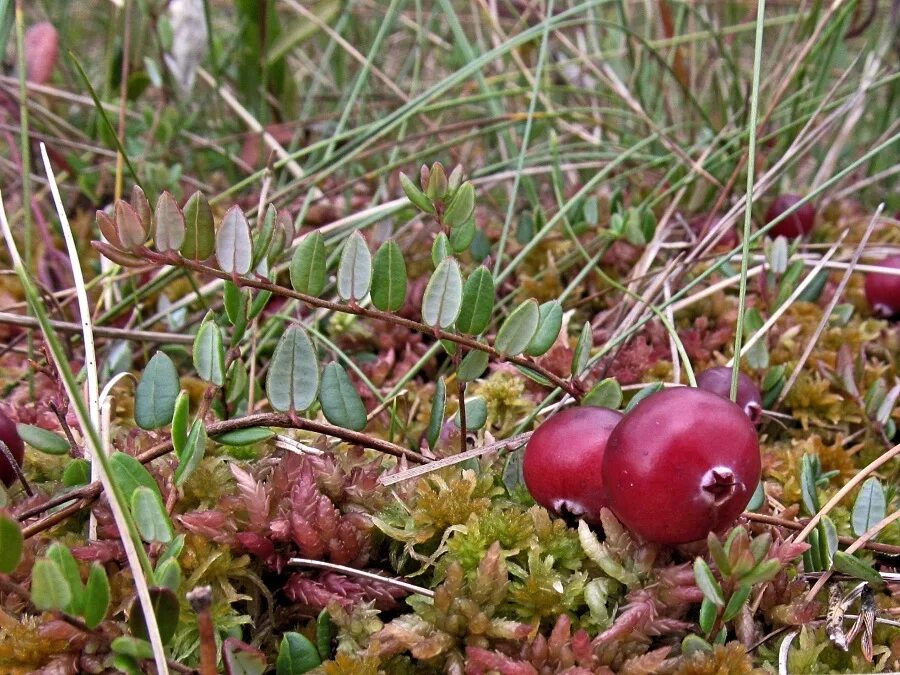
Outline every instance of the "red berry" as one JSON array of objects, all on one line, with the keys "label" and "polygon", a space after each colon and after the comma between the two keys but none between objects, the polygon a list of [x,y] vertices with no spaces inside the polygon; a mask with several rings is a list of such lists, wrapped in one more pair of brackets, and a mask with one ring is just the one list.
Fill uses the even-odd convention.
[{"label": "red berry", "polygon": [[[0,441],[5,443],[16,462],[21,466],[24,458],[24,445],[18,433],[15,423],[0,409]],[[4,454],[0,452],[0,479],[6,487],[10,487],[17,479],[17,474]]]},{"label": "red berry", "polygon": [[[816,210],[810,203],[806,203],[777,224],[769,232],[771,237],[783,236],[789,238],[796,238],[810,233],[814,228],[816,216]],[[770,206],[764,216],[767,224],[789,209],[802,199],[800,195],[788,194],[778,196]]]},{"label": "red berry", "polygon": [[608,436],[624,415],[608,408],[584,406],[567,409],[552,416],[536,429],[527,444],[523,461],[523,469],[525,484],[536,502],[556,514],[569,514],[580,517],[591,523],[598,523],[601,509],[607,505],[601,477],[601,467]]},{"label": "red berry", "polygon": [[739,406],[716,394],[695,388],[680,387],[661,391],[647,397],[625,416],[610,435],[603,464],[602,475],[610,508],[624,525],[647,541],[669,544],[686,543],[704,538],[711,531],[719,531],[732,523],[747,505],[760,480],[761,466],[758,438],[753,425]]},{"label": "red berry", "polygon": [[[737,398],[736,402],[744,411],[754,424],[758,424],[761,418],[762,408],[762,397],[759,389],[752,379],[743,373],[739,373],[738,382]],[[697,375],[696,379],[698,388],[715,393],[730,400],[732,368],[722,366],[709,369]]]},{"label": "red berry", "polygon": [[[874,313],[887,318],[900,314],[900,276],[883,273],[872,272],[867,274],[865,280],[865,292],[866,298]],[[886,258],[877,263],[878,266],[900,270],[900,255],[894,255]]]},{"label": "red berry", "polygon": [[[697,215],[688,222],[688,225],[691,230],[698,238],[702,238],[710,231],[718,227],[720,219],[718,215],[711,214]],[[732,225],[721,237],[715,247],[733,249],[738,243],[738,236],[736,226]]]}]

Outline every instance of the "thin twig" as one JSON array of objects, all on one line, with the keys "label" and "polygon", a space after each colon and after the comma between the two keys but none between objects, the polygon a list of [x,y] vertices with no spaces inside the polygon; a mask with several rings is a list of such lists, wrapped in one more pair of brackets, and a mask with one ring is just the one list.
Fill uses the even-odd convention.
[{"label": "thin twig", "polygon": [[398,587],[407,591],[428,597],[434,597],[434,591],[401,580],[346,566],[313,559],[297,558],[288,558],[288,564],[293,565],[327,570],[349,575],[356,576]]}]

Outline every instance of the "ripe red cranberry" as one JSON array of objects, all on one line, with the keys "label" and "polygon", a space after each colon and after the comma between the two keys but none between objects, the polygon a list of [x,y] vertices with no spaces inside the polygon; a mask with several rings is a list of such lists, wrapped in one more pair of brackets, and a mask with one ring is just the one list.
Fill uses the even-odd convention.
[{"label": "ripe red cranberry", "polygon": [[758,438],[753,425],[739,406],[716,394],[696,388],[680,387],[661,391],[647,397],[625,416],[609,436],[603,466],[602,475],[610,508],[624,525],[647,541],[669,544],[686,543],[704,538],[711,531],[719,531],[732,523],[747,505],[760,480],[761,466]]},{"label": "ripe red cranberry", "polygon": [[[6,444],[11,454],[20,467],[24,458],[24,445],[18,433],[15,423],[0,409],[0,441]],[[17,479],[17,474],[14,468],[10,464],[4,453],[0,453],[0,479],[6,487],[10,487]]]},{"label": "ripe red cranberry", "polygon": [[[737,398],[736,402],[744,411],[754,424],[758,424],[761,418],[762,408],[762,397],[759,389],[752,379],[743,373],[739,373],[738,382]],[[730,400],[730,394],[732,369],[725,366],[711,368],[697,375],[696,379],[698,388],[715,393]]]},{"label": "ripe red cranberry", "polygon": [[[692,232],[699,238],[703,237],[710,231],[718,227],[720,219],[719,215],[709,214],[703,214],[694,217],[687,223]],[[732,225],[721,237],[717,244],[717,248],[734,248],[738,243],[738,233],[735,225]]]},{"label": "ripe red cranberry", "polygon": [[568,514],[583,518],[589,523],[599,523],[600,511],[607,503],[601,476],[601,467],[608,436],[623,416],[620,412],[600,407],[585,406],[567,409],[552,416],[538,427],[529,440],[524,454],[523,469],[525,483],[535,501],[552,512],[561,515]]},{"label": "ripe red cranberry", "polygon": [[[885,318],[900,315],[900,276],[873,272],[867,274],[865,280],[865,292],[866,298],[874,313]],[[877,263],[878,266],[896,269],[900,269],[900,255],[894,255],[886,258]]]},{"label": "ripe red cranberry", "polygon": [[[816,216],[816,210],[810,203],[806,203],[777,224],[769,232],[770,237],[784,236],[788,238],[796,238],[810,233],[814,228]],[[803,197],[793,194],[779,195],[766,211],[765,218],[767,224],[779,216],[800,201]]]}]

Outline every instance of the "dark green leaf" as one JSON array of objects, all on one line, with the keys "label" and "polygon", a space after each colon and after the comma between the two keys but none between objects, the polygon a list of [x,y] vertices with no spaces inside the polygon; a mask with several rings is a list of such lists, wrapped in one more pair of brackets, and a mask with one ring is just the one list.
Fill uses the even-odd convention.
[{"label": "dark green leaf", "polygon": [[765,493],[763,483],[759,482],[745,510],[748,511],[756,511],[764,505],[765,501]]},{"label": "dark green leaf", "polygon": [[335,634],[335,625],[331,618],[327,609],[323,609],[317,617],[316,646],[320,657],[323,661],[331,659],[332,655],[332,644]]},{"label": "dark green leaf", "polygon": [[201,325],[193,343],[193,360],[195,368],[200,378],[217,386],[222,386],[224,382],[225,368],[225,351],[222,334],[218,325],[213,320],[206,320]]},{"label": "dark green leaf", "polygon": [[223,300],[224,308],[228,319],[234,326],[245,319],[247,304],[247,291],[243,290],[231,281],[226,281],[224,285]]},{"label": "dark green leaf", "polygon": [[46,454],[53,455],[64,455],[68,454],[70,450],[70,446],[68,442],[63,436],[43,428],[27,424],[17,424],[17,430],[22,440],[29,445],[38,450]]},{"label": "dark green leaf", "polygon": [[812,457],[806,453],[801,460],[801,491],[802,503],[808,515],[812,516],[816,514],[820,507],[817,491],[817,478],[813,466]]},{"label": "dark green leaf", "polygon": [[78,565],[68,547],[56,541],[49,548],[46,553],[46,557],[56,563],[63,575],[69,587],[71,600],[65,610],[73,614],[80,615],[83,610],[84,596],[84,587]]},{"label": "dark green leaf", "polygon": [[177,560],[172,559],[168,559],[159,564],[154,572],[155,581],[158,586],[170,589],[174,592],[179,593],[183,578],[182,571],[180,565]]},{"label": "dark green leaf", "polygon": [[322,663],[315,646],[308,638],[301,634],[293,632],[286,632],[283,636],[280,646],[276,664],[276,675],[302,675],[317,667]]},{"label": "dark green leaf", "polygon": [[754,567],[751,572],[741,577],[741,582],[750,586],[764,582],[769,581],[775,577],[783,567],[780,561],[776,559],[769,559],[763,561]]},{"label": "dark green leaf", "polygon": [[185,241],[186,231],[184,216],[169,191],[163,191],[158,198],[155,211],[155,226],[154,243],[159,252],[178,251],[183,245]]},{"label": "dark green leaf", "polygon": [[119,488],[126,500],[130,503],[131,496],[138,486],[143,486],[159,492],[158,486],[146,467],[134,457],[119,451],[114,451],[109,458],[110,471],[112,479]]},{"label": "dark green leaf", "polygon": [[13,572],[21,561],[24,539],[18,522],[4,513],[0,513],[0,573],[9,574]]},{"label": "dark green leaf", "polygon": [[405,261],[398,245],[395,241],[389,240],[382,245],[375,254],[373,263],[374,271],[371,292],[372,304],[381,311],[394,312],[400,309],[405,302],[407,290],[407,273]]},{"label": "dark green leaf", "polygon": [[751,586],[747,584],[739,584],[729,599],[723,615],[723,621],[728,622],[735,618],[741,610],[749,597],[751,590]]},{"label": "dark green leaf", "polygon": [[538,328],[527,348],[524,352],[531,356],[540,356],[547,352],[555,342],[559,335],[562,324],[563,313],[561,305],[557,300],[541,303],[539,310],[540,314]]},{"label": "dark green leaf", "polygon": [[886,502],[884,490],[878,478],[869,478],[863,484],[854,503],[852,514],[852,525],[854,533],[858,538],[886,516]]},{"label": "dark green leaf", "polygon": [[452,229],[449,236],[449,240],[451,248],[457,254],[465,252],[469,247],[474,239],[476,230],[475,220],[471,218],[462,224]]},{"label": "dark green leaf", "polygon": [[409,200],[419,209],[427,213],[435,213],[435,208],[431,201],[402,171],[400,174],[400,183],[403,190]]},{"label": "dark green leaf", "polygon": [[582,405],[597,406],[617,410],[623,401],[623,392],[618,382],[613,378],[607,378],[596,383],[583,398],[581,402]]},{"label": "dark green leaf", "polygon": [[267,427],[251,427],[243,429],[239,429],[214,436],[213,440],[219,444],[231,446],[240,446],[258,443],[272,438],[275,434],[272,430]]},{"label": "dark green leaf", "polygon": [[495,289],[492,274],[485,266],[479,266],[469,277],[466,281],[463,290],[463,297],[459,314],[456,321],[456,326],[459,331],[471,335],[479,335],[485,330],[490,321],[493,310],[495,297]]},{"label": "dark green leaf", "polygon": [[106,571],[100,564],[95,562],[91,566],[84,594],[84,607],[83,616],[86,624],[92,629],[99,625],[105,618],[110,604],[110,587]]},{"label": "dark green leaf", "polygon": [[461,225],[471,218],[473,214],[475,205],[475,192],[474,187],[471,182],[466,182],[461,185],[452,198],[443,215],[442,221],[445,226],[452,229]]},{"label": "dark green leaf", "polygon": [[215,235],[213,214],[206,198],[201,192],[197,191],[189,198],[184,207],[184,214],[186,230],[184,243],[181,247],[181,253],[184,258],[204,261],[212,255],[215,244]]},{"label": "dark green leaf", "polygon": [[114,639],[111,644],[112,651],[117,654],[127,656],[133,659],[142,660],[153,658],[153,652],[152,647],[147,640],[125,636],[121,636]]},{"label": "dark green leaf", "polygon": [[184,450],[187,442],[190,399],[188,392],[182,390],[176,399],[175,408],[173,415],[171,427],[171,436],[174,450],[176,455],[179,459],[183,457]]},{"label": "dark green leaf", "polygon": [[225,272],[240,275],[246,274],[251,268],[253,255],[250,235],[249,224],[240,207],[234,205],[226,213],[216,234],[216,256],[220,269]]},{"label": "dark green leaf", "polygon": [[642,388],[631,398],[624,411],[626,413],[630,411],[644,399],[652,394],[662,390],[663,388],[663,384],[659,382],[654,382]]},{"label": "dark green leaf", "polygon": [[459,315],[462,303],[462,280],[459,266],[456,260],[452,258],[446,258],[441,262],[428,282],[423,296],[422,309],[423,321],[430,326],[437,326],[444,328],[451,326]]},{"label": "dark green leaf", "polygon": [[683,638],[681,645],[681,653],[684,657],[698,652],[709,653],[713,651],[712,645],[701,637],[694,634],[688,634]]},{"label": "dark green leaf", "polygon": [[174,535],[173,527],[160,497],[158,493],[140,485],[132,494],[130,502],[132,512],[136,524],[143,540],[150,543],[155,542],[168,543]]},{"label": "dark green leaf", "polygon": [[270,204],[267,209],[260,228],[253,242],[253,255],[252,266],[259,271],[267,264],[268,256],[273,241],[276,229],[277,210],[274,206]]},{"label": "dark green leaf", "polygon": [[[178,623],[180,608],[177,595],[168,588],[153,587],[149,589],[152,607],[163,644],[167,644],[174,636]],[[148,641],[149,637],[143,611],[137,598],[134,598],[128,613],[128,624],[132,635]]]},{"label": "dark green leaf", "polygon": [[67,487],[72,487],[84,485],[90,482],[90,464],[87,460],[81,459],[75,459],[68,463],[63,473],[62,480],[63,484]]},{"label": "dark green leaf", "polygon": [[309,338],[303,329],[295,324],[289,327],[282,336],[277,345],[269,365],[266,387],[270,405],[276,410],[286,412],[291,410],[302,411],[310,407],[316,399],[319,383],[319,368],[317,355]]},{"label": "dark green leaf", "polygon": [[324,239],[321,233],[317,231],[303,237],[294,252],[290,265],[290,278],[293,289],[299,293],[318,297],[324,289],[326,284],[326,267],[327,259]]},{"label": "dark green leaf", "polygon": [[157,351],[146,367],[136,390],[135,397],[134,416],[136,424],[144,430],[153,430],[169,424],[173,417],[175,402],[180,390],[180,385],[177,371],[173,362],[163,351]]},{"label": "dark green leaf", "polygon": [[584,324],[575,348],[572,361],[571,372],[573,376],[577,377],[582,374],[588,362],[593,344],[593,334],[590,322],[586,321]]},{"label": "dark green leaf", "polygon": [[705,561],[701,557],[696,557],[694,564],[694,574],[697,585],[703,593],[704,597],[719,607],[725,606],[725,599],[720,585],[713,575],[711,570]]},{"label": "dark green leaf", "polygon": [[200,420],[195,420],[192,426],[186,442],[185,449],[174,474],[175,485],[180,487],[184,484],[200,463],[205,455],[207,437],[205,424]]},{"label": "dark green leaf", "polygon": [[448,188],[448,180],[444,168],[439,162],[435,162],[432,167],[429,173],[429,179],[425,187],[427,196],[431,199],[441,199],[446,195]]},{"label": "dark green leaf", "polygon": [[65,610],[69,605],[72,598],[69,586],[58,565],[55,561],[45,558],[41,558],[36,561],[32,568],[31,575],[31,601],[40,611],[59,610]]},{"label": "dark green leaf", "polygon": [[529,299],[522,303],[511,312],[499,329],[493,346],[502,354],[506,356],[515,356],[521,354],[529,344],[537,331],[540,314],[537,300]]},{"label": "dark green leaf", "polygon": [[[473,431],[481,429],[487,421],[487,406],[485,400],[480,396],[476,396],[465,400],[466,426],[466,431]],[[461,420],[458,411],[454,418],[454,422],[458,428],[461,426]]]},{"label": "dark green leaf", "polygon": [[882,590],[886,585],[883,577],[866,562],[855,556],[842,551],[835,551],[832,561],[833,569],[846,575],[866,581],[874,590]]},{"label": "dark green leaf", "polygon": [[701,604],[699,619],[699,626],[704,633],[709,634],[714,626],[717,614],[717,606],[705,596]]},{"label": "dark green leaf", "polygon": [[340,260],[337,273],[337,280],[338,292],[341,298],[348,301],[352,300],[357,302],[363,300],[369,291],[372,278],[372,256],[362,235],[359,231],[354,231],[346,241]]},{"label": "dark green leaf", "polygon": [[482,375],[487,368],[489,360],[488,354],[480,350],[471,350],[462,360],[458,369],[457,375],[460,380],[466,382],[473,381]]},{"label": "dark green leaf", "polygon": [[451,247],[447,235],[442,232],[436,236],[432,246],[431,254],[433,265],[436,267],[445,259],[452,255]]},{"label": "dark green leaf", "polygon": [[338,426],[356,431],[360,431],[365,428],[367,421],[366,409],[355,387],[343,367],[334,362],[326,365],[323,374],[319,397],[324,415],[329,422]]},{"label": "dark green leaf", "polygon": [[444,418],[446,402],[446,385],[443,377],[439,377],[436,383],[435,392],[432,401],[431,412],[428,427],[426,433],[426,437],[430,448],[434,449],[438,439],[444,422]]}]

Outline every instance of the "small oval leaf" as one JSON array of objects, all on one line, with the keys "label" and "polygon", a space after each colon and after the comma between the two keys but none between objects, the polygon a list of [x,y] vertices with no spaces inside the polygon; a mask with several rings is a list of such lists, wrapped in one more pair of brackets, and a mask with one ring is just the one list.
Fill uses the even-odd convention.
[{"label": "small oval leaf", "polygon": [[456,321],[456,326],[459,331],[471,335],[479,335],[487,328],[493,312],[495,297],[495,290],[494,281],[491,273],[485,266],[479,266],[467,279],[464,286],[462,303],[460,311]]},{"label": "small oval leaf", "polygon": [[18,522],[4,513],[0,513],[0,573],[9,574],[15,570],[21,561],[24,539]]},{"label": "small oval leaf", "polygon": [[242,446],[262,442],[271,438],[276,434],[267,427],[250,427],[245,429],[239,429],[215,436],[213,440],[221,445],[236,446]]},{"label": "small oval leaf", "polygon": [[446,402],[446,386],[444,378],[440,377],[436,382],[434,395],[432,401],[431,412],[429,422],[426,433],[426,438],[430,448],[434,449],[440,434],[444,421]]},{"label": "small oval leaf", "polygon": [[202,324],[195,338],[193,348],[193,360],[195,368],[200,378],[217,386],[222,386],[224,382],[225,370],[225,351],[221,329],[213,320],[206,320]]},{"label": "small oval leaf", "polygon": [[185,447],[174,475],[175,484],[180,487],[184,484],[200,463],[205,455],[207,437],[205,425],[199,420],[195,420],[186,441]]},{"label": "small oval leaf", "polygon": [[479,350],[472,350],[463,358],[459,366],[457,374],[458,378],[464,382],[473,381],[482,375],[487,368],[489,360],[489,356],[486,352]]},{"label": "small oval leaf", "polygon": [[116,204],[116,223],[119,239],[124,250],[131,251],[142,245],[147,237],[147,232],[134,208],[126,202],[119,200]]},{"label": "small oval leaf", "polygon": [[457,190],[443,215],[442,221],[445,226],[452,229],[460,226],[470,219],[474,212],[475,204],[475,192],[474,187],[471,182],[466,182]]},{"label": "small oval leaf", "polygon": [[[151,587],[149,591],[152,607],[163,644],[167,644],[174,637],[178,622],[180,611],[178,597],[169,588]],[[135,598],[128,611],[128,625],[133,635],[144,640],[149,639],[144,613],[137,598]]]},{"label": "small oval leaf", "polygon": [[157,250],[163,252],[180,250],[185,241],[186,231],[184,216],[171,194],[167,191],[163,191],[157,202],[155,212],[155,220],[156,226],[154,239]]},{"label": "small oval leaf", "polygon": [[317,356],[309,337],[303,329],[296,325],[291,325],[279,340],[269,365],[266,387],[270,405],[277,411],[286,412],[292,410],[300,411],[305,410],[315,401],[319,385],[319,369]]},{"label": "small oval leaf", "polygon": [[188,392],[182,390],[177,397],[171,425],[171,436],[174,450],[177,456],[181,459],[187,441],[190,400]]},{"label": "small oval leaf", "polygon": [[563,313],[561,304],[557,301],[553,300],[541,304],[539,310],[540,314],[537,331],[525,351],[528,355],[537,357],[543,355],[552,347],[559,335],[562,324]]},{"label": "small oval leaf", "polygon": [[[485,424],[487,420],[487,407],[485,399],[480,396],[476,396],[465,400],[466,426],[466,431],[472,431],[481,429]],[[454,422],[458,428],[461,426],[461,419],[458,411],[454,418]]]},{"label": "small oval leaf", "polygon": [[132,512],[136,524],[143,540],[147,542],[158,542],[165,543],[170,542],[174,534],[172,524],[167,514],[159,493],[140,485],[132,494],[130,502]]},{"label": "small oval leaf", "polygon": [[324,238],[318,231],[304,237],[299,243],[292,257],[290,265],[290,278],[293,289],[299,293],[318,297],[324,289],[326,284],[326,268],[327,258]]},{"label": "small oval leaf", "polygon": [[586,321],[584,324],[574,351],[571,370],[572,375],[576,377],[582,374],[587,364],[590,355],[590,351],[593,346],[593,335],[590,323]]},{"label": "small oval leaf", "polygon": [[69,443],[65,438],[54,432],[35,426],[27,424],[17,424],[17,430],[22,440],[32,447],[46,454],[53,455],[67,455],[71,449]]},{"label": "small oval leaf", "polygon": [[694,575],[697,585],[703,593],[704,597],[717,606],[721,607],[725,605],[725,601],[722,589],[708,565],[702,558],[698,557],[694,563]]},{"label": "small oval leaf", "polygon": [[286,632],[282,638],[276,663],[276,675],[302,675],[319,666],[321,662],[317,649],[310,640],[300,633]]},{"label": "small oval leaf", "polygon": [[852,513],[852,526],[854,534],[858,537],[862,535],[873,526],[884,518],[886,514],[886,500],[884,490],[878,478],[869,478],[863,484],[855,501]]},{"label": "small oval leaf", "polygon": [[437,326],[444,328],[450,327],[459,315],[462,303],[462,279],[458,262],[452,258],[446,258],[441,262],[428,282],[423,296],[422,309],[423,321],[430,326]]},{"label": "small oval leaf", "polygon": [[338,291],[341,298],[348,301],[362,301],[369,291],[372,275],[372,257],[364,238],[359,231],[354,231],[346,241],[340,260],[337,273]]},{"label": "small oval leaf", "polygon": [[184,241],[180,249],[182,256],[188,259],[199,260],[205,260],[212,255],[215,244],[215,234],[213,214],[207,199],[201,192],[197,191],[189,198],[184,207],[184,216],[186,229]]},{"label": "small oval leaf", "polygon": [[328,421],[337,426],[357,431],[364,430],[367,420],[366,409],[355,387],[343,367],[336,363],[329,363],[324,370],[319,395],[323,413]]},{"label": "small oval leaf", "polygon": [[173,417],[175,402],[180,390],[179,378],[174,363],[163,351],[157,351],[145,368],[140,381],[136,389],[134,416],[136,424],[144,430],[153,430],[169,424]]},{"label": "small oval leaf", "polygon": [[452,254],[448,236],[441,231],[436,237],[433,243],[431,254],[433,264],[436,268],[441,261],[448,257]]},{"label": "small oval leaf", "polygon": [[500,328],[495,339],[494,346],[501,354],[508,356],[515,356],[523,352],[529,344],[537,331],[540,313],[537,301],[533,299],[528,299],[522,303],[510,313]]},{"label": "small oval leaf", "polygon": [[401,172],[399,177],[401,186],[408,199],[419,209],[427,213],[434,213],[435,209],[431,201],[405,174]]},{"label": "small oval leaf", "polygon": [[31,575],[31,601],[40,611],[63,610],[70,604],[72,598],[69,586],[57,563],[47,558],[41,558],[33,565]]},{"label": "small oval leaf", "polygon": [[144,465],[134,457],[120,451],[115,451],[109,456],[110,472],[113,480],[119,488],[126,500],[130,503],[131,496],[136,489],[141,486],[154,490],[159,491],[158,485]]},{"label": "small oval leaf", "polygon": [[380,247],[374,257],[374,272],[371,291],[372,304],[381,311],[394,312],[400,309],[405,302],[407,290],[407,271],[405,261],[398,245],[395,241],[389,240]]},{"label": "small oval leaf", "polygon": [[584,405],[603,407],[615,410],[620,406],[623,400],[623,392],[621,387],[615,378],[607,378],[596,383],[582,399],[581,404]]},{"label": "small oval leaf", "polygon": [[105,619],[110,603],[110,587],[106,571],[99,563],[94,562],[91,567],[84,593],[84,608],[83,615],[86,625],[92,629],[96,627]]},{"label": "small oval leaf", "polygon": [[216,235],[216,256],[220,268],[225,272],[240,275],[246,274],[251,268],[252,260],[252,246],[248,221],[239,207],[235,204],[226,213]]}]

